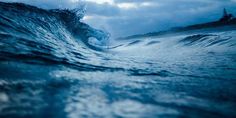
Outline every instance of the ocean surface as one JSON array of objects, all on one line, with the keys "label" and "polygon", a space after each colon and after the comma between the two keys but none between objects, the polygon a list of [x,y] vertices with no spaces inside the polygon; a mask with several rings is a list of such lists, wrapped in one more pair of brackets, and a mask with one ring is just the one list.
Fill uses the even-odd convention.
[{"label": "ocean surface", "polygon": [[236,117],[236,30],[217,31],[211,32],[202,30],[192,33],[181,33],[169,36],[140,38],[125,40],[110,40],[109,33],[95,29],[84,23],[80,22],[81,14],[79,10],[46,10],[22,4],[12,3],[0,3],[0,118],[83,118],[89,117],[94,118],[143,118],[172,117],[212,117],[217,118]]}]

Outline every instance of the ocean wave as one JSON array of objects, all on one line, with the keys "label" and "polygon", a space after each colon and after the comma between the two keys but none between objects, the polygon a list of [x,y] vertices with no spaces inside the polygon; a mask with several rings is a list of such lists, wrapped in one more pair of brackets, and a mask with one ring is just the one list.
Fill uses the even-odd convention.
[{"label": "ocean wave", "polygon": [[86,59],[90,52],[89,50],[94,50],[99,51],[103,50],[102,46],[106,44],[95,45],[90,41],[91,37],[92,37],[98,41],[108,40],[109,34],[100,30],[95,29],[84,23],[80,21],[83,13],[77,9],[69,10],[65,9],[47,10],[27,5],[20,3],[6,3],[0,2],[0,48],[1,46],[0,57],[2,59],[8,59],[12,57],[19,57],[32,59],[33,58],[43,60],[43,61],[48,60],[52,61],[59,60],[67,61],[68,62],[74,59]]}]

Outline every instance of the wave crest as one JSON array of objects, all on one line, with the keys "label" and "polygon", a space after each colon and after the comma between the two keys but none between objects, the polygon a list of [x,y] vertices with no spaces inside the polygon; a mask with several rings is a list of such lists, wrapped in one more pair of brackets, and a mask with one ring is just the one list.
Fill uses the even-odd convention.
[{"label": "wave crest", "polygon": [[82,9],[66,10],[67,9],[62,10],[58,9],[54,10],[47,10],[24,4],[20,3],[6,3],[0,2],[0,59],[7,59],[20,56],[25,58],[29,57],[32,58],[42,59],[43,61],[47,60],[56,61],[62,61],[70,63],[77,62],[82,60],[86,60],[86,57],[91,56],[90,49],[99,50],[103,50],[102,48],[89,42],[89,38],[92,37],[96,38],[98,41],[107,40],[109,37],[108,33],[106,33],[101,30],[97,30],[82,22],[80,20],[83,16],[84,11],[79,11]]}]

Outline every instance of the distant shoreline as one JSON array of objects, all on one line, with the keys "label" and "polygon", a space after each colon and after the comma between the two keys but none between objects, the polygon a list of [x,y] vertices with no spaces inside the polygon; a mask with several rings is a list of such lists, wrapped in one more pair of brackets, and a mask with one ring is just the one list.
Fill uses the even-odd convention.
[{"label": "distant shoreline", "polygon": [[224,8],[224,13],[223,17],[216,21],[206,23],[191,25],[183,27],[175,27],[168,30],[155,32],[152,32],[144,34],[131,35],[131,36],[116,38],[119,40],[123,40],[137,38],[155,37],[168,35],[172,34],[176,34],[186,32],[192,32],[202,30],[216,31],[227,30],[236,30],[236,18],[234,18],[232,14],[228,14]]}]

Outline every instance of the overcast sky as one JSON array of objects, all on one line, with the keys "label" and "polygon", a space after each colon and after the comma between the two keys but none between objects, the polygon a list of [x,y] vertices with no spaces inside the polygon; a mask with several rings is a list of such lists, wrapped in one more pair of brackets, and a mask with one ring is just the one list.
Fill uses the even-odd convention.
[{"label": "overcast sky", "polygon": [[112,37],[121,37],[130,35],[150,32],[155,31],[163,30],[167,29],[171,27],[188,25],[190,24],[206,22],[210,21],[215,20],[222,16],[223,8],[227,8],[228,11],[236,15],[236,0],[0,0],[0,1],[15,2],[22,2],[37,6],[43,8],[51,9],[58,8],[69,8],[71,9],[77,7],[80,3],[85,4],[86,8],[86,14],[82,21],[87,23],[93,27],[105,30],[111,33]]}]

